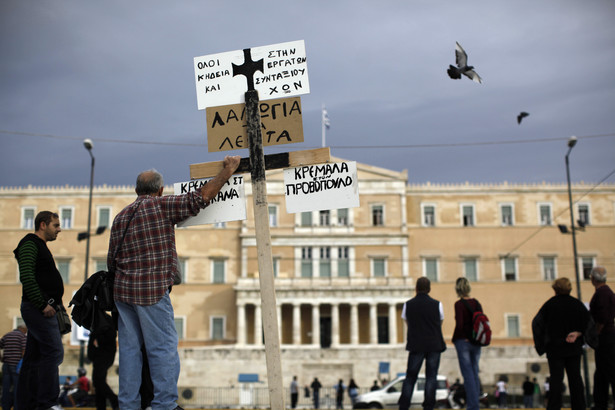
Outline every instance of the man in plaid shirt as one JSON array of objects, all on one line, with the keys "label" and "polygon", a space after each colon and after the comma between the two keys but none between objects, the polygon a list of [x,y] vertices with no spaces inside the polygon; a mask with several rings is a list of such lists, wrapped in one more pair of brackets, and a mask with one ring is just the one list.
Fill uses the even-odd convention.
[{"label": "man in plaid shirt", "polygon": [[[179,275],[174,230],[174,225],[194,215],[207,206],[237,169],[240,161],[240,156],[226,156],[223,162],[223,169],[199,191],[180,195],[163,196],[163,177],[155,170],[144,171],[138,176],[136,186],[137,199],[125,208],[115,217],[112,227],[107,262],[109,267],[115,266],[114,297],[119,314],[118,330],[119,340],[119,403],[122,410],[140,410],[139,388],[141,383],[142,361],[141,347],[144,343],[154,388],[154,398],[151,404],[153,410],[182,409],[175,404],[178,397],[177,386],[180,368],[179,356],[177,350],[178,339],[174,322],[174,315],[169,293],[175,277]],[[114,259],[115,253],[119,246],[119,252]]]}]

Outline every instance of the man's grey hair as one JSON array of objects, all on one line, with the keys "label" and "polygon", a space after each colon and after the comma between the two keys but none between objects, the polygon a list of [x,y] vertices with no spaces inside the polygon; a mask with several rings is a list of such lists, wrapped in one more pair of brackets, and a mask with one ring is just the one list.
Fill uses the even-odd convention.
[{"label": "man's grey hair", "polygon": [[136,181],[136,186],[135,190],[138,195],[147,195],[156,194],[164,185],[163,177],[158,171],[154,169],[149,169],[151,170],[144,171],[139,174]]},{"label": "man's grey hair", "polygon": [[602,283],[607,281],[606,280],[607,272],[605,268],[600,266],[597,266],[592,268],[590,276],[597,282],[598,282]]}]

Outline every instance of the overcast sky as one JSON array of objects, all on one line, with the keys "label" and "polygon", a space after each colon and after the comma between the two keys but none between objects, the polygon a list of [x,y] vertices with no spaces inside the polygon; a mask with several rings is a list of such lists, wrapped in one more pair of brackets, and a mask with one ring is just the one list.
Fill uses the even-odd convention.
[{"label": "overcast sky", "polygon": [[[207,153],[205,111],[197,109],[193,57],[304,39],[311,93],[301,97],[305,143],[265,149],[269,153],[318,148],[321,144],[321,105],[326,104],[331,124],[325,138],[333,156],[399,171],[408,169],[410,183],[511,182],[565,182],[566,139],[575,134],[580,140],[570,155],[572,181],[599,182],[615,170],[615,4],[612,0],[474,1],[321,1],[107,0],[103,2],[76,0],[1,0],[0,13],[0,186],[89,184],[90,158],[81,141],[92,138],[96,160],[95,184],[132,185],[138,172],[154,167],[163,173],[166,184],[189,180],[189,164],[221,160],[225,153]],[[484,84],[447,78],[446,69],[453,63],[456,40],[464,47]],[[531,114],[518,126],[516,117],[521,110]],[[248,157],[247,149],[228,152]],[[605,181],[615,183],[615,175]]]}]

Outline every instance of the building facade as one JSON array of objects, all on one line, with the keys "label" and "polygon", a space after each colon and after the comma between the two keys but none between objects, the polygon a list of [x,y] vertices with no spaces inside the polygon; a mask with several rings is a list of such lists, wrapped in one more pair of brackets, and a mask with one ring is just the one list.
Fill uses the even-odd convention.
[{"label": "building facade", "polygon": [[[463,275],[472,281],[472,295],[481,301],[494,329],[492,345],[482,350],[481,377],[484,384],[493,384],[499,375],[507,374],[512,381],[532,374],[540,380],[547,374],[546,357],[537,357],[532,344],[531,320],[542,304],[552,296],[551,281],[557,277],[569,276],[577,291],[571,234],[560,231],[558,224],[571,229],[566,184],[459,184],[454,185],[408,184],[407,173],[358,164],[360,207],[349,209],[337,209],[291,214],[285,210],[283,171],[269,171],[267,177],[269,216],[283,372],[286,386],[295,374],[303,385],[317,377],[328,387],[340,379],[354,378],[360,386],[369,387],[375,378],[391,378],[406,369],[405,326],[400,316],[403,303],[414,295],[415,279],[426,275],[432,282],[431,295],[442,302],[446,311],[443,329],[448,345],[439,370],[452,381],[460,376],[451,339],[454,327],[455,279]],[[176,229],[176,241],[184,281],[170,293],[175,309],[182,362],[180,386],[227,386],[236,384],[240,373],[258,374],[261,381],[266,381],[256,242],[249,181],[246,185],[248,220]],[[0,188],[0,220],[4,236],[0,253],[0,289],[2,293],[0,323],[7,331],[18,324],[21,289],[17,265],[12,252],[19,240],[32,229],[35,214],[45,209],[59,212],[63,230],[56,241],[49,244],[65,283],[64,305],[85,279],[85,241],[77,241],[78,234],[87,230],[89,187],[30,187]],[[577,222],[577,250],[582,300],[587,303],[594,291],[586,276],[593,265],[602,265],[615,274],[615,185],[573,184],[574,215]],[[98,186],[93,189],[92,228],[109,227],[115,215],[135,198],[134,187]],[[105,269],[109,231],[91,237],[88,273]],[[76,374],[78,348],[74,335],[65,337],[66,355],[61,374]],[[381,363],[388,363],[388,373],[381,374]]]}]

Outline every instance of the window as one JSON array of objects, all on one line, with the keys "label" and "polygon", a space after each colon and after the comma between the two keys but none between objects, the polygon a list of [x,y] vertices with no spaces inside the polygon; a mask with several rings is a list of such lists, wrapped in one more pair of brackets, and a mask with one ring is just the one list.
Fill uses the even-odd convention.
[{"label": "window", "polygon": [[187,276],[188,260],[187,258],[183,257],[178,257],[178,268],[181,279],[181,283],[186,283]]},{"label": "window", "polygon": [[592,268],[594,267],[594,258],[592,257],[581,257],[581,266],[583,275],[583,279],[590,280],[591,276],[590,276]]},{"label": "window", "polygon": [[339,226],[348,226],[349,224],[348,210],[349,209],[346,208],[342,209],[338,209],[337,212],[337,222]]},{"label": "window", "polygon": [[425,226],[435,226],[435,206],[433,205],[422,205],[422,225]]},{"label": "window", "polygon": [[95,262],[95,272],[97,272],[103,270],[107,271],[107,263],[106,259],[96,259]]},{"label": "window", "polygon": [[320,247],[319,274],[320,277],[331,277],[331,247]]},{"label": "window", "polygon": [[384,224],[384,206],[382,205],[373,205],[371,210],[372,218],[372,226],[383,226]]},{"label": "window", "polygon": [[555,257],[547,256],[541,258],[542,260],[543,279],[548,281],[552,281],[556,278],[555,263]]},{"label": "window", "polygon": [[338,258],[337,262],[338,268],[338,277],[349,277],[349,247],[338,247]]},{"label": "window", "polygon": [[437,258],[423,258],[423,276],[427,277],[431,282],[438,282],[438,262]]},{"label": "window", "polygon": [[98,220],[98,227],[105,227],[107,228],[111,226],[111,207],[107,206],[99,206],[98,208],[97,206]]},{"label": "window", "polygon": [[269,217],[269,221],[270,227],[276,227],[277,225],[277,206],[275,205],[269,205],[268,208]]},{"label": "window", "polygon": [[64,229],[69,229],[73,228],[73,207],[60,207],[59,212],[61,228]]},{"label": "window", "polygon": [[329,226],[330,224],[330,211],[328,210],[323,210],[319,211],[319,225],[322,226]]},{"label": "window", "polygon": [[513,205],[511,204],[501,204],[500,206],[501,220],[501,225],[504,226],[513,226],[514,224],[513,211]]},{"label": "window", "polygon": [[473,257],[466,257],[463,262],[464,266],[463,265],[464,271],[464,275],[469,281],[474,282],[478,280],[478,262],[477,258]]},{"label": "window", "polygon": [[177,334],[179,339],[182,340],[185,338],[184,329],[185,318],[183,317],[176,317],[178,316],[174,317],[174,323]]},{"label": "window", "polygon": [[213,259],[212,262],[212,283],[225,283],[225,267],[226,261],[221,259]]},{"label": "window", "polygon": [[475,222],[474,213],[474,206],[470,204],[466,204],[468,205],[461,205],[462,223],[463,226],[474,226]]},{"label": "window", "polygon": [[312,254],[312,247],[302,247],[301,252],[301,277],[313,277]]},{"label": "window", "polygon": [[312,225],[312,213],[310,212],[302,212],[301,215],[301,226],[306,227],[311,227]]},{"label": "window", "polygon": [[279,257],[274,257],[276,256],[272,257],[273,269],[274,278],[279,276],[279,267],[281,258]]},{"label": "window", "polygon": [[379,258],[372,258],[372,276],[375,277],[385,277],[386,275],[386,260],[387,259],[378,257]]},{"label": "window", "polygon": [[507,314],[506,319],[507,337],[512,338],[516,338],[520,337],[520,319],[518,314]]},{"label": "window", "polygon": [[218,222],[214,222],[213,227],[217,229],[221,229],[226,227],[226,222],[222,221]]},{"label": "window", "polygon": [[225,336],[225,317],[211,317],[210,328],[210,334],[211,340],[224,340]]},{"label": "window", "polygon": [[516,281],[517,279],[516,258],[512,257],[502,258],[502,264],[503,268],[504,278],[505,281]]},{"label": "window", "polygon": [[23,207],[22,210],[22,217],[21,228],[23,229],[34,230],[35,212],[35,208],[33,207]]},{"label": "window", "polygon": [[589,204],[578,204],[578,220],[579,226],[583,226],[590,225],[590,209]]},{"label": "window", "polygon": [[551,225],[552,221],[551,204],[546,203],[542,203],[538,205],[539,207],[539,224],[544,226]]},{"label": "window", "polygon": [[57,266],[58,270],[61,274],[62,280],[65,284],[69,283],[70,275],[70,259],[62,259],[58,258],[57,261]]}]

